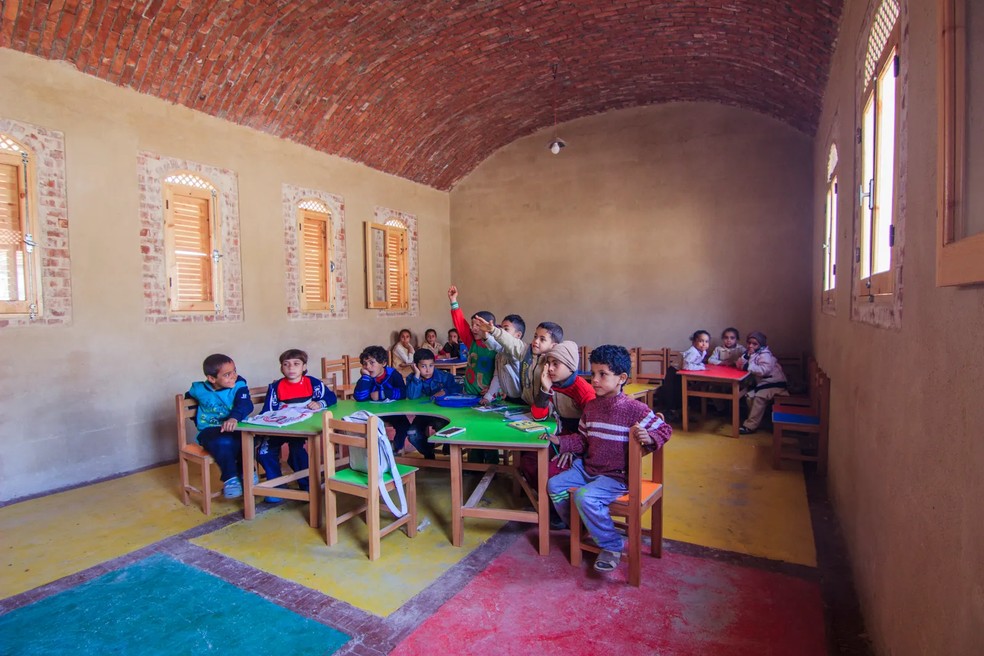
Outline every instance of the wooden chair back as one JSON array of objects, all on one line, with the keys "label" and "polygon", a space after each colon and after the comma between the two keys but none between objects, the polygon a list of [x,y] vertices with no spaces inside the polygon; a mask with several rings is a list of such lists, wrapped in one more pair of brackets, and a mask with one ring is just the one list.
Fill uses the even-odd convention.
[{"label": "wooden chair back", "polygon": [[682,352],[666,348],[666,363],[667,367],[673,367],[677,369],[681,369],[683,363]]},{"label": "wooden chair back", "polygon": [[[797,460],[817,463],[817,473],[822,475],[826,474],[829,434],[830,378],[818,367],[816,377],[816,387],[809,407],[788,403],[786,397],[775,397],[773,408],[773,468],[778,469],[781,465],[781,460]],[[793,449],[783,448],[789,443],[793,444]]]},{"label": "wooden chair back", "polygon": [[591,369],[590,360],[590,354],[591,350],[588,346],[582,345],[579,348],[579,364],[578,368],[580,372],[590,373]]},{"label": "wooden chair back", "polygon": [[666,376],[668,357],[666,348],[656,349],[645,349],[637,346],[636,350],[635,374],[632,383],[653,384],[660,385]]},{"label": "wooden chair back", "polygon": [[[345,385],[353,385],[361,376],[360,372],[361,368],[361,365],[359,357],[359,354],[341,356],[346,360],[346,368],[343,380]],[[353,371],[355,372],[353,376]]]},{"label": "wooden chair back", "polygon": [[324,383],[337,394],[341,386],[346,384],[347,368],[347,361],[344,355],[336,359],[330,359],[326,357],[321,357],[321,378]]}]

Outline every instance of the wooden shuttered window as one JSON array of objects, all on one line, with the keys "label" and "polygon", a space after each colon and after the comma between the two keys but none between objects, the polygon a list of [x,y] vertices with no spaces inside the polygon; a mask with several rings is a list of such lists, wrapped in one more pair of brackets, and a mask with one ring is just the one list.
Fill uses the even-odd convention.
[{"label": "wooden shuttered window", "polygon": [[331,261],[332,254],[331,247],[332,230],[330,213],[301,208],[298,223],[300,252],[300,308],[305,311],[325,311],[333,309]]},{"label": "wooden shuttered window", "polygon": [[27,201],[28,179],[27,157],[18,152],[0,152],[0,314],[36,314],[38,310],[38,284],[37,259],[33,245],[35,237],[32,230]]},{"label": "wooden shuttered window", "polygon": [[367,308],[409,310],[409,239],[406,227],[387,224],[386,225],[366,222],[366,233]]},{"label": "wooden shuttered window", "polygon": [[220,254],[217,247],[218,235],[215,195],[212,190],[176,184],[165,183],[165,242],[168,279],[168,301],[170,311],[187,312],[215,312],[219,309],[218,288]]}]

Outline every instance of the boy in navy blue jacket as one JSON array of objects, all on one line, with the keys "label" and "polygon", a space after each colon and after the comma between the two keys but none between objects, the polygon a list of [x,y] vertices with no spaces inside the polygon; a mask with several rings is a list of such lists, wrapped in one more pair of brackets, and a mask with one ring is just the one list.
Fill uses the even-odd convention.
[{"label": "boy in navy blue jacket", "polygon": [[[353,396],[356,401],[376,401],[399,400],[406,398],[406,386],[403,376],[395,369],[386,365],[388,358],[387,351],[381,346],[369,346],[364,349],[359,357],[362,374],[354,389]],[[406,416],[387,417],[385,424],[387,436],[393,443],[394,453],[399,453],[403,447],[410,424]]]},{"label": "boy in navy blue jacket", "polygon": [[[248,386],[245,379],[238,375],[234,361],[229,356],[222,354],[212,354],[203,360],[203,372],[207,380],[193,383],[184,397],[198,401],[195,424],[199,430],[197,440],[214,459],[219,466],[224,498],[237,498],[242,496],[241,432],[235,429],[239,421],[249,416],[253,409]],[[265,470],[272,458],[265,455],[257,458]]]},{"label": "boy in navy blue jacket", "polygon": [[[289,349],[280,355],[281,371],[285,376],[269,384],[262,412],[279,410],[289,405],[306,407],[313,410],[322,410],[337,403],[337,396],[322,381],[307,374],[308,353],[298,349]],[[309,459],[303,440],[271,437],[261,443],[258,454],[262,455],[271,454],[270,467],[264,466],[268,480],[282,476],[279,458],[283,443],[289,444],[288,464],[294,472],[309,468]],[[307,491],[309,486],[308,479],[304,478],[297,481],[299,489]],[[267,501],[273,503],[281,502],[283,498],[267,497]]]},{"label": "boy in navy blue jacket", "polygon": [[[461,394],[462,388],[450,373],[436,368],[434,354],[426,349],[418,349],[414,354],[412,367],[414,372],[406,379],[407,398],[411,399],[422,398],[433,398],[449,394]],[[416,428],[416,436],[411,436],[410,440],[414,447],[427,459],[434,459],[434,448],[428,443],[428,438],[449,422],[434,417],[418,416],[408,423],[401,439],[399,435],[400,431],[397,427],[397,435],[394,439],[394,449],[398,440],[402,448],[407,433],[411,424]]]}]

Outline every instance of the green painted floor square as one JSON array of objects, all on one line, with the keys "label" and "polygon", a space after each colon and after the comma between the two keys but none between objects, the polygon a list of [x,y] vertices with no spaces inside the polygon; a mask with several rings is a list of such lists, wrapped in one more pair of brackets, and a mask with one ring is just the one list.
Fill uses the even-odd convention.
[{"label": "green painted floor square", "polygon": [[264,653],[278,652],[296,655],[331,655],[350,638],[345,634],[295,613],[213,576],[163,555],[155,555],[0,617],[0,655],[124,654],[129,655]]}]

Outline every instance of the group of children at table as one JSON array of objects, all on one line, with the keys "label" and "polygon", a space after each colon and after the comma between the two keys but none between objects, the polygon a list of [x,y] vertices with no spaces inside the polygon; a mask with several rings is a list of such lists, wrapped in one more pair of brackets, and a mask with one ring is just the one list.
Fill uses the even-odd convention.
[{"label": "group of children at table", "polygon": [[[741,345],[739,331],[733,327],[728,327],[721,334],[722,343],[710,351],[710,333],[705,330],[697,330],[690,336],[691,346],[681,353],[681,369],[691,371],[705,370],[707,364],[736,368],[751,373],[751,384],[746,388],[745,395],[749,405],[749,414],[739,429],[739,434],[749,434],[755,432],[761,423],[767,407],[775,396],[788,395],[788,384],[781,365],[768,347],[766,334],[756,331],[748,334],[745,347]],[[657,397],[657,402],[670,413],[676,414],[676,408],[680,408],[682,391],[677,368],[669,367],[666,377]]]},{"label": "group of children at table", "polygon": [[[673,430],[660,414],[623,393],[633,363],[625,346],[602,345],[590,352],[591,382],[578,375],[579,350],[573,341],[565,340],[562,327],[548,320],[537,325],[530,344],[525,343],[526,324],[519,315],[509,314],[497,325],[493,313],[480,310],[467,319],[459,306],[456,286],[448,290],[453,323],[467,361],[462,384],[434,365],[439,355],[453,356],[454,339],[436,351],[436,332],[429,330],[421,347],[412,349],[409,331],[401,331],[399,345],[409,357],[406,378],[397,368],[388,366],[388,353],[382,346],[368,346],[360,353],[360,377],[354,389],[355,401],[383,401],[464,393],[481,397],[483,405],[500,400],[529,406],[534,419],[555,418],[558,428],[555,434],[543,434],[554,450],[546,487],[552,503],[551,529],[566,528],[570,517],[570,488],[578,488],[573,500],[591,536],[602,550],[593,566],[602,573],[616,569],[623,549],[623,536],[615,529],[607,505],[627,492],[628,440],[637,440],[648,453],[658,449],[669,440]],[[240,436],[235,426],[253,410],[248,388],[228,355],[210,355],[203,364],[206,381],[193,384],[186,396],[198,400],[199,443],[214,456],[220,469],[226,498],[241,496]],[[301,403],[313,409],[327,408],[337,402],[333,392],[306,372],[307,354],[293,348],[280,355],[282,378],[269,385],[263,410]],[[731,359],[739,337],[736,330],[728,329],[724,345],[708,357],[709,335],[704,331],[693,334],[693,348],[685,352],[687,367],[701,365],[712,358],[757,372],[771,359],[762,333],[749,334],[748,352]],[[412,426],[417,429],[409,440],[426,459],[435,457],[428,439],[440,426],[432,417],[401,418],[387,417],[387,431],[399,452]],[[271,437],[260,444],[256,458],[271,479],[280,475],[281,440]],[[300,440],[290,440],[289,464],[295,471],[307,468],[307,455]],[[523,453],[520,470],[535,487],[538,475],[535,454]],[[498,451],[470,450],[469,461],[499,462]]]}]

